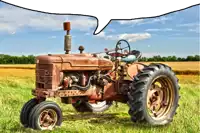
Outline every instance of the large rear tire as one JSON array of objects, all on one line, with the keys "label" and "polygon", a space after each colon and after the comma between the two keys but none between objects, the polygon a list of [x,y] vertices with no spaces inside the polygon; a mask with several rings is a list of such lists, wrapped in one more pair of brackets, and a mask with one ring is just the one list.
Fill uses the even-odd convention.
[{"label": "large rear tire", "polygon": [[163,125],[168,124],[172,121],[177,109],[180,96],[179,95],[179,90],[180,88],[178,84],[178,80],[175,75],[174,73],[169,66],[163,64],[157,63],[158,64],[153,63],[148,66],[147,66],[140,72],[137,75],[134,79],[133,83],[129,92],[128,93],[128,104],[130,108],[129,113],[133,122],[141,122],[145,121],[152,125]]},{"label": "large rear tire", "polygon": [[92,104],[88,102],[80,101],[75,102],[77,103],[72,104],[72,105],[75,109],[77,112],[95,112],[93,113],[98,112],[103,112],[110,108],[110,107],[112,104],[112,102],[110,102],[104,101]]}]

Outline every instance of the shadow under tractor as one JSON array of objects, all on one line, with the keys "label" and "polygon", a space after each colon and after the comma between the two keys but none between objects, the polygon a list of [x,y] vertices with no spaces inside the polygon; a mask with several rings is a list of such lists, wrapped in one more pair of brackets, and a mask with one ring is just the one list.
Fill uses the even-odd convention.
[{"label": "shadow under tractor", "polygon": [[[41,55],[36,57],[36,87],[32,90],[32,94],[34,97],[24,104],[21,111],[20,118],[21,123],[24,127],[39,130],[52,130],[57,126],[61,126],[63,116],[61,108],[54,102],[50,101],[46,101],[46,99],[60,97],[62,103],[71,104],[77,112],[102,112],[108,109],[112,105],[114,101],[124,103],[126,103],[129,107],[130,120],[134,122],[146,122],[152,125],[165,125],[170,123],[175,115],[179,99],[179,86],[177,77],[171,68],[165,64],[153,63],[147,65],[137,62],[141,57],[140,51],[135,50],[131,50],[129,43],[123,39],[118,41],[115,48],[111,50],[105,49],[105,52],[95,53],[83,53],[85,47],[81,46],[79,47],[80,53],[76,54],[71,54],[71,38],[70,31],[71,29],[70,22],[64,22],[63,26],[66,33],[64,41],[65,42],[64,46],[65,54],[55,54]],[[112,60],[98,56],[101,53],[107,54]]]}]

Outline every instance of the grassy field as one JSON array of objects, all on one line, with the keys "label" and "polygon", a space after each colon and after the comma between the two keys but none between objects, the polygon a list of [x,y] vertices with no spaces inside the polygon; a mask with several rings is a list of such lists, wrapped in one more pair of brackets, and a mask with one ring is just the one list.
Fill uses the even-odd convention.
[{"label": "grassy field", "polygon": [[[175,116],[173,121],[170,125],[159,127],[153,127],[147,124],[136,124],[131,122],[128,113],[128,106],[125,104],[119,104],[119,107],[112,106],[110,109],[103,113],[99,113],[95,114],[87,113],[82,114],[75,112],[71,105],[65,105],[59,102],[59,99],[49,99],[57,102],[61,107],[63,111],[64,117],[62,126],[55,129],[51,132],[60,133],[65,132],[96,133],[147,133],[157,132],[166,133],[196,133],[200,131],[200,109],[199,111],[200,103],[200,86],[199,75],[178,75],[181,87],[180,93],[181,97],[180,101],[180,105],[177,111],[177,115]],[[5,133],[9,132],[16,133],[29,133],[31,132],[36,133],[40,133],[40,131],[34,131],[30,129],[26,129],[22,127],[19,121],[19,116],[21,108],[25,102],[32,98],[31,89],[34,88],[34,83],[35,79],[33,70],[11,69],[1,69],[0,72],[0,128],[0,132]]]}]

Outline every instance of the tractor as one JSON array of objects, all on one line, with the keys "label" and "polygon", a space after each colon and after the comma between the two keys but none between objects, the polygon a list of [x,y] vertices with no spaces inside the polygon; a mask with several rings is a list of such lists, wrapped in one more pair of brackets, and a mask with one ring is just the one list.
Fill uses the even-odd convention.
[{"label": "tractor", "polygon": [[[78,48],[80,52],[75,54],[70,53],[71,49],[71,44],[72,38],[70,34],[71,27],[70,22],[63,22],[63,28],[66,33],[64,37],[64,47],[65,53],[61,54],[54,54],[40,55],[36,57],[35,82],[35,87],[32,91],[33,98],[24,104],[21,110],[20,119],[21,124],[26,128],[31,128],[35,130],[52,130],[57,126],[61,126],[63,116],[61,108],[55,101],[47,100],[49,98],[60,98],[62,103],[67,104],[71,104],[76,111],[81,113],[88,112],[94,113],[107,111],[112,106],[114,102],[120,102],[126,104],[130,107],[127,112],[130,116],[130,121],[139,123],[143,121],[155,126],[164,125],[171,123],[176,113],[180,96],[179,93],[180,85],[179,87],[178,79],[172,69],[167,65],[159,63],[151,63],[148,65],[138,62],[142,55],[140,51],[136,50],[131,50],[130,44],[126,40],[122,39],[118,41],[113,49],[105,49],[103,52],[97,53],[85,53],[83,45]],[[102,53],[112,58],[111,60],[98,55]]]}]

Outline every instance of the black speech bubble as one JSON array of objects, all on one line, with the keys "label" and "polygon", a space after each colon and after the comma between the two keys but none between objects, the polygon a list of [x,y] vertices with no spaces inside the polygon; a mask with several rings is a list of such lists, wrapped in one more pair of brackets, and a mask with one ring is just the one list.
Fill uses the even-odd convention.
[{"label": "black speech bubble", "polygon": [[[169,0],[167,1],[161,1],[161,4],[156,1],[147,1],[151,3],[144,2],[138,3],[138,1],[134,4],[138,7],[129,7],[122,5],[120,6],[122,7],[118,7],[111,5],[108,4],[110,3],[106,3],[107,6],[94,6],[93,4],[92,8],[38,8],[41,7],[50,7],[54,6],[58,7],[62,7],[63,4],[69,6],[73,4],[77,6],[77,5],[82,6],[85,4],[87,6],[91,4],[84,1],[81,1],[77,3],[72,3],[74,1],[70,1],[71,3],[67,2],[66,3],[56,0],[54,0],[42,3],[41,1],[27,0],[0,0],[1,1],[15,6],[20,7],[34,11],[36,11],[46,13],[56,14],[63,15],[63,14],[78,15],[94,17],[97,19],[97,26],[93,34],[93,35],[97,35],[98,34],[113,20],[129,20],[147,18],[152,18],[157,17],[171,13],[189,8],[200,4],[200,0],[182,0],[176,1],[177,3],[174,2]],[[181,7],[179,8],[145,8],[151,6],[156,5],[162,7]],[[123,4],[123,2],[119,3],[114,2],[116,3],[114,4]]]}]

